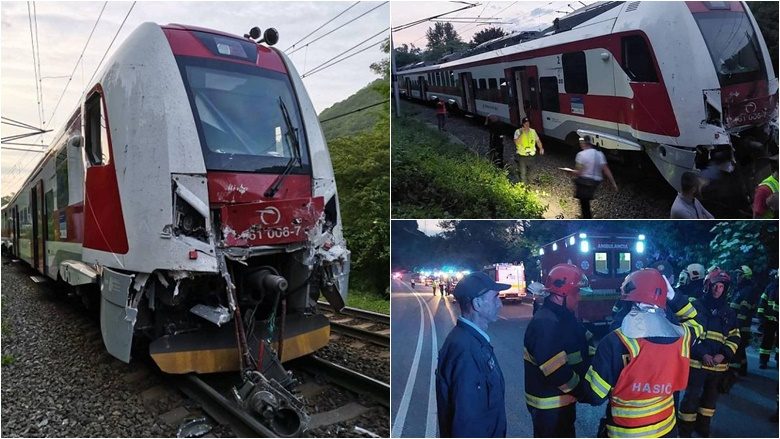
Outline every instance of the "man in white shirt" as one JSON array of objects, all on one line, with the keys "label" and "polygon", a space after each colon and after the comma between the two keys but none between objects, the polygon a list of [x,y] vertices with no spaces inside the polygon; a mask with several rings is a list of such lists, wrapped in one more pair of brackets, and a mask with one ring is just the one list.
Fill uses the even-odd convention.
[{"label": "man in white shirt", "polygon": [[671,208],[670,219],[713,219],[713,215],[705,209],[696,197],[699,195],[701,185],[698,177],[696,173],[687,170],[681,177],[681,186],[682,192],[678,193]]}]

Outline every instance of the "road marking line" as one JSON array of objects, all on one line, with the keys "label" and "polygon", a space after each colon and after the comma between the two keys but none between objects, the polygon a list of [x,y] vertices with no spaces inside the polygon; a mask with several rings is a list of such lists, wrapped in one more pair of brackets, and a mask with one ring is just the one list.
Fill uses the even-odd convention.
[{"label": "road marking line", "polygon": [[434,317],[432,312],[426,301],[415,292],[414,294],[426,309],[430,321],[431,331],[431,366],[428,405],[426,419],[426,425],[425,438],[438,437],[437,425],[438,423],[435,381],[435,376],[437,364],[438,343],[437,338],[437,332]]},{"label": "road marking line", "polygon": [[424,314],[423,309],[420,305],[419,309],[420,313],[420,325],[415,353],[412,364],[409,376],[406,383],[398,412],[393,423],[391,434],[392,437],[400,437],[403,430],[411,399],[411,395],[415,384],[422,348],[424,329]]}]

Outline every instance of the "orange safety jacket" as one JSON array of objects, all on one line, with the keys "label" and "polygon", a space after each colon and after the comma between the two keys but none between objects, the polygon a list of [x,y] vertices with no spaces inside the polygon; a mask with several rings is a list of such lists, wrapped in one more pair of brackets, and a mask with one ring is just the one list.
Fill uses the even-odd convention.
[{"label": "orange safety jacket", "polygon": [[686,388],[689,374],[690,340],[690,332],[686,329],[683,336],[673,343],[667,344],[653,343],[645,339],[633,339],[626,336],[618,329],[616,333],[629,352],[628,364],[621,372],[610,396],[610,407],[613,425],[607,425],[611,437],[622,437],[633,436],[632,433],[655,437],[668,433],[675,424],[675,417],[673,393]]}]

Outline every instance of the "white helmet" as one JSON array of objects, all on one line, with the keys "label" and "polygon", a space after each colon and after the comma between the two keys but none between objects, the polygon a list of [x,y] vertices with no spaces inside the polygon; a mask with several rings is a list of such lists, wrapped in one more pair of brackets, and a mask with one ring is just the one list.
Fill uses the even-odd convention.
[{"label": "white helmet", "polygon": [[689,279],[692,281],[703,279],[706,275],[705,267],[702,264],[694,263],[689,265],[686,269],[688,273]]}]

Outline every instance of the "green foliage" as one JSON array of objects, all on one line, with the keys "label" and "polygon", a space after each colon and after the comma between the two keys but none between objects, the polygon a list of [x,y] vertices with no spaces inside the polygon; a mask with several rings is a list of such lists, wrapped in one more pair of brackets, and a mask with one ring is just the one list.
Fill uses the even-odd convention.
[{"label": "green foliage", "polygon": [[390,314],[390,301],[386,298],[381,297],[373,293],[368,293],[355,289],[351,289],[347,302],[347,306],[354,308],[362,309],[385,314]]},{"label": "green foliage", "polygon": [[472,218],[540,218],[546,208],[541,202],[539,195],[521,184],[514,184],[509,181],[505,172],[497,170],[488,160],[473,154],[463,146],[450,143],[447,138],[413,118],[405,117],[393,121],[393,177],[392,186],[394,217],[399,218],[414,216],[422,218],[449,217]]},{"label": "green foliage", "polygon": [[[387,117],[388,110],[386,106],[380,105],[342,117],[322,123],[323,131],[327,140],[348,136],[363,131],[372,129],[382,117]],[[387,100],[389,96],[389,81],[377,79],[348,98],[322,111],[319,116],[320,121],[344,114],[363,107]],[[385,86],[388,91],[384,93]]]},{"label": "green foliage", "polygon": [[438,59],[447,54],[461,51],[468,47],[467,43],[463,42],[451,23],[447,22],[436,22],[433,28],[428,28],[426,32],[427,44],[426,43],[427,51],[422,54],[425,60],[433,61]]},{"label": "green foliage", "polygon": [[475,47],[485,42],[508,35],[503,29],[499,27],[488,27],[490,28],[483,29],[473,35],[472,39],[470,43],[471,47]]},{"label": "green foliage", "polygon": [[[384,58],[378,62],[370,64],[370,69],[376,74],[380,76],[385,80],[388,80],[390,76],[390,62],[389,58]],[[388,38],[381,43],[380,48],[384,53],[390,53],[390,39]]]},{"label": "green foliage", "polygon": [[422,61],[422,50],[413,44],[408,45],[403,43],[401,46],[394,48],[395,54],[395,58],[394,62],[397,67],[402,67],[417,62]]},{"label": "green foliage", "polygon": [[13,364],[16,360],[14,356],[10,355],[3,354],[2,356],[1,365],[3,366],[7,366]]},{"label": "green foliage", "polygon": [[774,221],[734,221],[732,222],[719,222],[710,231],[715,235],[709,244],[711,256],[706,266],[716,265],[728,270],[733,270],[744,264],[750,266],[754,273],[766,273],[772,268],[777,268],[778,262],[778,223]]},{"label": "green foliage", "polygon": [[747,4],[754,16],[766,43],[771,59],[775,74],[778,74],[778,1],[749,1]]}]

